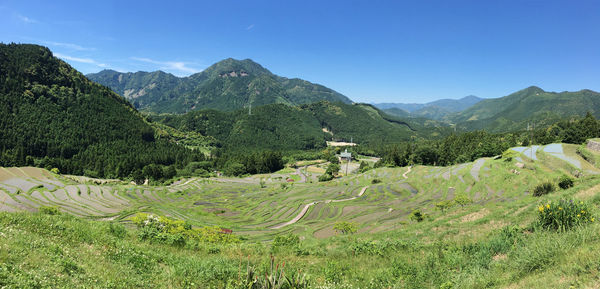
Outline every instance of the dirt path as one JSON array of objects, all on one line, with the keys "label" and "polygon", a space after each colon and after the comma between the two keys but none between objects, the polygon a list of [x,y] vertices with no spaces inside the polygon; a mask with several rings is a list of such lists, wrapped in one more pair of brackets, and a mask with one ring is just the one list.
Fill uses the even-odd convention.
[{"label": "dirt path", "polygon": [[409,166],[407,171],[402,175],[405,179],[408,179],[407,174],[411,172],[412,166]]},{"label": "dirt path", "polygon": [[304,207],[298,215],[291,220],[282,224],[281,224],[271,227],[271,229],[278,229],[295,223],[301,219],[306,213],[310,207],[314,205],[319,202],[312,202],[308,204],[304,206]]},{"label": "dirt path", "polygon": [[296,170],[294,174],[300,176],[301,180],[301,181],[299,182],[306,183],[307,179],[305,174],[300,170],[308,168],[306,167],[308,166],[303,166],[305,167],[296,168]]},{"label": "dirt path", "polygon": [[368,187],[363,187],[363,188],[359,194],[357,196],[345,199],[333,200],[328,200],[324,201],[325,203],[336,202],[340,202],[354,200],[362,196]]},{"label": "dirt path", "polygon": [[304,206],[300,213],[295,217],[291,220],[287,222],[271,227],[269,228],[272,229],[279,229],[284,227],[295,223],[302,219],[310,207],[321,202],[327,203],[334,202],[340,202],[354,200],[362,196],[365,192],[368,187],[369,186],[363,188],[361,191],[357,196],[346,199],[336,200],[332,200],[318,201],[312,202]]}]

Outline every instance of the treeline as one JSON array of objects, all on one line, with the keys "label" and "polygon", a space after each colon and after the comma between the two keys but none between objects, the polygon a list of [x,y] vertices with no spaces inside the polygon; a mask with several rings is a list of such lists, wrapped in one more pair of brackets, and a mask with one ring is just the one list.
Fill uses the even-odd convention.
[{"label": "treeline", "polygon": [[538,128],[534,130],[509,133],[489,133],[485,131],[478,131],[453,134],[441,140],[433,141],[416,141],[376,147],[363,147],[351,148],[357,152],[363,154],[381,156],[378,166],[405,166],[413,164],[432,165],[444,166],[473,161],[482,157],[490,157],[500,155],[509,148],[517,146],[542,145],[559,142],[579,144],[590,138],[600,137],[600,122],[589,113],[585,117],[578,119],[570,119],[562,120],[549,126]]},{"label": "treeline", "polygon": [[[536,129],[533,134],[532,142],[535,144],[541,144],[543,145],[556,142],[560,142],[576,144],[581,144],[587,139],[600,137],[600,123],[589,111],[584,118],[578,119],[564,119],[548,127]],[[527,145],[531,141],[526,141]]]},{"label": "treeline", "polygon": [[285,164],[282,157],[282,153],[273,151],[251,152],[247,153],[235,152],[228,152],[221,150],[217,150],[215,155],[214,164],[215,168],[222,170],[225,175],[236,176],[247,174],[258,174],[274,172],[283,169]]},{"label": "treeline", "polygon": [[444,166],[459,163],[469,162],[482,157],[489,157],[501,154],[505,150],[518,144],[519,134],[491,134],[484,131],[470,132],[450,135],[442,140],[436,141],[419,141],[412,143],[409,142],[401,144],[384,146],[376,149],[375,150],[381,159],[378,165],[383,166],[405,166],[413,164],[432,165]]}]

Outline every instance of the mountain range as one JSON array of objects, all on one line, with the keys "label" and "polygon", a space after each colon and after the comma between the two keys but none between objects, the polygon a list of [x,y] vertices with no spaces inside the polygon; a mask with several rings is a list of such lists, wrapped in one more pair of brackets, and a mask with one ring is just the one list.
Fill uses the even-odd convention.
[{"label": "mountain range", "polygon": [[484,129],[491,131],[498,132],[525,129],[528,123],[534,123],[538,126],[545,126],[563,118],[580,117],[589,112],[597,118],[600,117],[600,93],[586,89],[574,92],[548,92],[536,86],[532,86],[500,98],[490,99],[485,99],[458,113],[447,116],[448,122],[456,124],[458,128],[467,130]]},{"label": "mountain range", "polygon": [[137,109],[159,113],[183,113],[194,110],[203,109],[215,109],[225,111],[230,111],[251,106],[255,107],[268,104],[279,103],[291,105],[298,105],[322,101],[353,103],[349,98],[329,88],[300,79],[277,76],[257,63],[249,59],[239,60],[228,58],[213,65],[201,72],[182,78],[161,71],[149,72],[123,73],[112,70],[106,70],[86,75],[89,79],[103,85],[107,86],[130,101]]},{"label": "mountain range", "polygon": [[[362,144],[383,144],[409,140],[414,138],[425,139],[440,138],[449,133],[451,124],[459,131],[483,129],[494,132],[513,131],[526,128],[528,122],[535,122],[538,127],[566,118],[579,117],[590,111],[595,117],[600,117],[600,94],[590,90],[571,92],[547,92],[537,87],[530,87],[501,98],[483,100],[473,96],[457,100],[442,100],[422,105],[379,104],[380,109],[374,105],[354,103],[346,97],[328,88],[298,79],[289,79],[277,76],[251,60],[226,59],[197,74],[182,79],[163,72],[120,73],[106,70],[88,77],[113,84],[112,89],[122,93],[124,97],[119,96],[108,88],[90,81],[67,64],[54,57],[48,48],[35,45],[3,45],[0,81],[3,85],[0,111],[2,132],[0,159],[4,164],[21,164],[26,156],[37,158],[49,157],[59,162],[64,159],[80,158],[82,160],[61,165],[73,172],[83,170],[82,163],[84,159],[89,162],[92,155],[111,154],[110,158],[117,158],[110,152],[129,147],[148,151],[170,150],[183,154],[187,152],[168,143],[160,141],[160,136],[169,132],[185,138],[187,132],[196,132],[194,142],[202,143],[205,136],[221,147],[252,149],[298,150],[323,147],[326,140],[353,140]],[[121,174],[145,166],[144,162],[129,157],[129,161],[119,159],[115,163],[136,163],[132,166],[108,168],[113,174]],[[136,110],[136,106],[150,112],[192,113],[162,116],[152,113],[150,121]],[[445,115],[434,121],[425,111],[436,113],[442,110]],[[103,170],[107,167],[99,162],[94,162],[94,170]],[[156,161],[165,165],[174,164],[173,158]],[[154,162],[143,153],[139,153],[139,158]],[[252,111],[244,107],[252,103]]]},{"label": "mountain range", "polygon": [[474,105],[484,99],[471,95],[470,95],[459,99],[442,99],[426,103],[418,104],[420,103],[378,103],[372,104],[378,108],[381,109],[390,114],[403,117],[422,117],[437,120],[441,120],[448,115],[462,111]]}]

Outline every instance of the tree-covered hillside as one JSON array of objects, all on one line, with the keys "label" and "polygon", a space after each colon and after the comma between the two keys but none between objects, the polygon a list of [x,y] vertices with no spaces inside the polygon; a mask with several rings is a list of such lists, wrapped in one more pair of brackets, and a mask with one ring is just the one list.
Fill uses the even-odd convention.
[{"label": "tree-covered hillside", "polygon": [[471,130],[476,129],[484,129],[492,131],[512,131],[526,128],[528,123],[534,123],[538,126],[547,126],[561,119],[576,116],[583,116],[590,111],[595,117],[600,117],[600,93],[589,90],[583,90],[575,92],[547,92],[538,87],[533,86],[504,97],[495,99],[487,99],[480,102],[468,109],[457,114],[450,116],[449,120],[457,124],[459,128]]},{"label": "tree-covered hillside", "polygon": [[325,135],[321,130],[318,122],[311,114],[296,107],[280,104],[272,104],[254,108],[250,116],[247,110],[239,110],[231,112],[225,112],[214,110],[204,110],[190,112],[184,115],[161,115],[152,117],[157,121],[182,131],[193,131],[204,135],[213,137],[219,141],[218,146],[231,150],[260,150],[264,149],[277,150],[298,150],[320,148],[325,147]]},{"label": "tree-covered hillside", "polygon": [[106,177],[125,177],[149,164],[170,166],[175,165],[183,166],[187,162],[203,157],[180,146],[155,138],[155,132],[129,102],[106,87],[94,83],[62,61],[54,57],[49,49],[36,45],[14,44],[0,44],[0,133],[0,166],[13,166],[36,165],[44,167],[58,167],[61,172]]},{"label": "tree-covered hillside", "polygon": [[229,112],[210,110],[193,111],[183,115],[164,114],[151,116],[155,121],[184,132],[192,131],[218,140],[217,146],[236,151],[243,150],[308,150],[325,147],[325,140],[336,140],[353,141],[360,144],[375,145],[410,140],[414,138],[439,138],[449,133],[449,127],[444,126],[437,122],[421,120],[417,122],[408,121],[388,115],[369,105],[357,104],[331,103],[326,101],[298,106],[291,106],[283,104],[275,104],[253,107],[251,114],[245,109]]},{"label": "tree-covered hillside", "polygon": [[132,102],[138,109],[161,113],[183,113],[194,110],[211,109],[230,111],[245,107],[279,103],[297,105],[327,100],[326,101],[351,103],[350,99],[341,94],[321,85],[315,84],[299,79],[290,79],[275,75],[257,63],[249,59],[243,60],[237,60],[229,58],[215,64],[203,71],[184,78],[178,78],[172,75],[160,71],[154,72],[121,73],[111,70],[105,70],[98,73],[86,75],[89,79],[109,87]]},{"label": "tree-covered hillside", "polygon": [[351,139],[358,143],[369,144],[379,144],[410,140],[415,137],[418,138],[438,138],[447,133],[449,128],[433,121],[429,121],[421,119],[417,121],[391,116],[382,112],[375,107],[367,104],[362,104],[348,105],[337,103],[320,102],[303,106],[303,108],[312,112],[315,117],[319,120],[321,126],[331,132],[334,139],[344,140],[348,141]]}]

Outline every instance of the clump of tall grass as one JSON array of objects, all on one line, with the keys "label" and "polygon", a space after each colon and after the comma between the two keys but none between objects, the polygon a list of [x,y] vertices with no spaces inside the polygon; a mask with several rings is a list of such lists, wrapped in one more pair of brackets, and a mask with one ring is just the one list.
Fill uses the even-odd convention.
[{"label": "clump of tall grass", "polygon": [[574,183],[573,179],[565,175],[564,175],[559,179],[558,186],[562,189],[567,189],[573,186]]},{"label": "clump of tall grass", "polygon": [[533,196],[540,196],[548,194],[554,191],[555,190],[555,186],[553,183],[549,182],[545,182],[540,184],[535,187],[533,192]]},{"label": "clump of tall grass", "polygon": [[549,202],[538,207],[538,221],[540,226],[544,228],[559,231],[565,231],[577,226],[596,221],[591,212],[587,203],[581,201],[567,200],[561,200],[557,202]]}]

